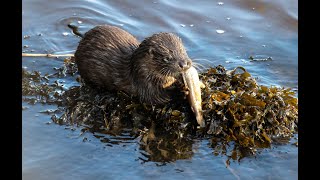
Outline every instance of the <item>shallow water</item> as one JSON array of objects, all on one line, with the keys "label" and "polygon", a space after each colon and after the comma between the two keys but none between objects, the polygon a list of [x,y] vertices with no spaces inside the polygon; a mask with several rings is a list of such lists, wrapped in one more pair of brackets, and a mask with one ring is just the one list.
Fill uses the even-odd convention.
[{"label": "shallow water", "polygon": [[[128,31],[141,40],[154,33],[162,31],[173,32],[179,35],[183,41],[190,57],[206,67],[221,64],[229,69],[238,66],[243,66],[254,76],[258,78],[260,84],[283,86],[298,89],[298,60],[297,55],[298,41],[297,28],[298,22],[297,1],[291,0],[274,0],[270,1],[238,0],[214,1],[210,0],[196,1],[187,0],[137,1],[122,0],[105,2],[100,0],[75,1],[69,0],[44,1],[34,0],[24,0],[22,4],[22,45],[28,45],[28,48],[21,47],[23,52],[34,53],[73,53],[80,39],[72,34],[66,24],[71,23],[78,25],[81,32],[85,32],[96,25],[101,24],[110,24],[118,26]],[[22,136],[23,152],[22,157],[23,179],[121,179],[129,177],[133,179],[147,179],[151,178],[160,179],[179,179],[183,178],[204,179],[297,179],[298,161],[297,148],[291,144],[273,147],[263,151],[255,157],[246,157],[239,162],[232,162],[228,169],[225,164],[227,157],[223,156],[214,156],[207,140],[195,140],[192,146],[193,156],[189,159],[179,160],[169,163],[161,164],[147,160],[139,146],[139,140],[122,140],[118,143],[112,142],[127,138],[125,134],[120,137],[109,137],[110,143],[102,143],[90,133],[86,133],[80,136],[80,129],[70,130],[69,127],[46,123],[50,121],[50,116],[39,113],[39,111],[56,107],[47,105],[31,105],[23,103],[28,109],[23,111],[23,122]],[[61,67],[64,58],[42,58],[22,57],[22,64],[29,70],[37,70],[43,73],[53,72],[53,67]],[[73,77],[63,78],[66,88],[79,85]],[[272,61],[250,61],[249,56],[256,58],[263,58],[272,57]],[[30,35],[30,38],[24,39],[23,35]],[[83,142],[84,136],[88,141]]]}]

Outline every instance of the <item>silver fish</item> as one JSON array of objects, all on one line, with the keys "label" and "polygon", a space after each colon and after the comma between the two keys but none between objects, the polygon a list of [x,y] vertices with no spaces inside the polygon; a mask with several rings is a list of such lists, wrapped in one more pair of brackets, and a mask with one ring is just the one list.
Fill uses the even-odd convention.
[{"label": "silver fish", "polygon": [[203,85],[200,81],[199,78],[197,70],[193,67],[190,68],[184,72],[182,74],[185,86],[186,86],[189,91],[187,97],[188,95],[188,100],[192,110],[194,112],[197,122],[200,126],[201,127],[205,127],[205,122],[203,118],[202,109],[201,89],[200,87]]}]

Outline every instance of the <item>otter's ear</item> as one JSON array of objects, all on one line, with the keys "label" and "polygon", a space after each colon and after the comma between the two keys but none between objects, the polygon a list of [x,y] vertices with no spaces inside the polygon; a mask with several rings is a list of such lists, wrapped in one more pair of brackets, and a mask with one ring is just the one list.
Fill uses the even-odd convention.
[{"label": "otter's ear", "polygon": [[151,46],[148,50],[149,55],[150,54],[153,54],[154,50],[153,46],[152,48]]}]

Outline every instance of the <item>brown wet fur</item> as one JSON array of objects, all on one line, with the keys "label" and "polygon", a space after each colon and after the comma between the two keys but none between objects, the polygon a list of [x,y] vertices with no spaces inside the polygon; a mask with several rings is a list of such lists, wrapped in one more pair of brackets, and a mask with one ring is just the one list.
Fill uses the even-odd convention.
[{"label": "brown wet fur", "polygon": [[120,90],[132,95],[138,96],[142,102],[153,104],[162,104],[170,100],[170,87],[180,78],[181,72],[191,67],[192,62],[188,56],[180,38],[172,33],[157,33],[147,38],[140,43],[136,38],[126,31],[114,26],[106,25],[101,25],[94,28],[85,33],[84,37],[80,42],[75,54],[75,59],[81,76],[87,84],[89,84],[104,88],[109,91]]}]

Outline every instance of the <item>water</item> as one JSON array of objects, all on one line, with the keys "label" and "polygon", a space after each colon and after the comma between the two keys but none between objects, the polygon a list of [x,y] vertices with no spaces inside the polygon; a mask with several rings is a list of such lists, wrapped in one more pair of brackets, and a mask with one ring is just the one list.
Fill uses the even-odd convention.
[{"label": "water", "polygon": [[[243,66],[254,76],[258,78],[258,84],[283,86],[298,89],[298,60],[297,55],[298,41],[297,28],[298,22],[297,1],[289,0],[256,1],[252,0],[230,0],[220,1],[204,0],[200,1],[180,0],[131,1],[127,0],[110,1],[92,0],[83,1],[61,0],[52,1],[24,0],[22,4],[22,45],[28,48],[22,47],[22,51],[30,53],[54,53],[61,54],[74,52],[80,39],[72,34],[67,24],[71,22],[79,26],[79,31],[84,32],[99,24],[111,24],[121,27],[136,36],[140,41],[154,33],[162,31],[175,33],[181,37],[190,57],[196,61],[206,66],[221,64],[229,69],[238,66]],[[297,179],[298,161],[298,148],[290,144],[277,146],[264,150],[255,157],[249,157],[242,159],[240,163],[232,161],[230,167],[226,168],[225,162],[228,157],[222,156],[214,156],[207,140],[196,140],[192,145],[193,155],[190,159],[180,160],[164,164],[150,161],[144,156],[137,139],[129,140],[123,140],[130,137],[108,137],[111,142],[103,143],[91,133],[80,134],[80,129],[70,130],[69,127],[46,123],[50,121],[50,116],[38,112],[56,107],[52,105],[31,105],[23,103],[28,109],[23,111],[22,143],[23,147],[22,155],[23,179],[122,179],[126,178],[135,179],[180,179],[184,178],[205,179]],[[29,70],[37,70],[43,73],[53,73],[53,67],[60,67],[64,58],[46,58],[22,57],[22,65]],[[66,88],[79,85],[73,77],[64,79]],[[256,58],[262,58],[273,57],[268,61],[250,61],[249,56]],[[26,34],[31,38],[23,39]]]}]

